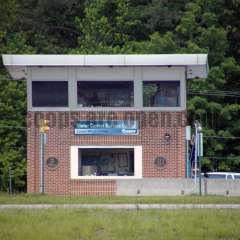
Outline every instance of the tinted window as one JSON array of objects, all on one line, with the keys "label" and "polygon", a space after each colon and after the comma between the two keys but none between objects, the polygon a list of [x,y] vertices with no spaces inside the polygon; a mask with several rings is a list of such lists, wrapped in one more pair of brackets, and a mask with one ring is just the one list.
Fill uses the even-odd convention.
[{"label": "tinted window", "polygon": [[240,175],[234,175],[234,179],[240,179]]},{"label": "tinted window", "polygon": [[79,149],[79,159],[78,172],[79,176],[134,176],[134,149]]},{"label": "tinted window", "polygon": [[211,179],[224,179],[227,177],[223,174],[207,174],[207,177]]},{"label": "tinted window", "polygon": [[78,104],[83,107],[93,107],[91,106],[98,107],[132,107],[134,102],[133,91],[133,81],[111,81],[113,82],[107,81],[93,81],[89,82],[83,81],[79,81],[77,86],[78,90]]},{"label": "tinted window", "polygon": [[32,106],[35,107],[67,107],[68,105],[68,82],[66,81],[33,81],[32,84]]},{"label": "tinted window", "polygon": [[144,107],[175,107],[180,106],[179,93],[180,86],[180,82],[178,81],[173,81],[169,82],[163,81],[144,81],[143,84],[143,103]]}]

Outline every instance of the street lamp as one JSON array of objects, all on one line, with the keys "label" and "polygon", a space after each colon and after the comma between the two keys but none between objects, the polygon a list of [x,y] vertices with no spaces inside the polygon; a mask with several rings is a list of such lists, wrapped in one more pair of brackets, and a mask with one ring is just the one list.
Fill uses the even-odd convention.
[{"label": "street lamp", "polygon": [[199,172],[198,170],[199,176],[199,195],[202,195],[201,186],[201,159],[203,155],[203,140],[202,127],[200,122],[196,121],[195,122],[195,156],[195,188],[196,190],[197,180],[197,161],[199,164]]},{"label": "street lamp", "polygon": [[49,122],[50,121],[41,119],[39,133],[40,131],[40,193],[43,194],[45,193],[45,184],[44,173],[45,163],[44,148],[45,148],[47,132],[49,131],[49,125],[48,127]]}]

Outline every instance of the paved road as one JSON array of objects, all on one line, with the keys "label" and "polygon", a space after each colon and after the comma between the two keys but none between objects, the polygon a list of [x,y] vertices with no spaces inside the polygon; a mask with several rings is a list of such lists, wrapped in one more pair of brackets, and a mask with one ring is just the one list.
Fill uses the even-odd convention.
[{"label": "paved road", "polygon": [[1,205],[0,206],[0,210],[5,209],[35,209],[66,208],[85,208],[92,209],[96,208],[109,209],[116,209],[114,210],[121,209],[135,210],[142,209],[240,209],[240,204],[3,204]]}]

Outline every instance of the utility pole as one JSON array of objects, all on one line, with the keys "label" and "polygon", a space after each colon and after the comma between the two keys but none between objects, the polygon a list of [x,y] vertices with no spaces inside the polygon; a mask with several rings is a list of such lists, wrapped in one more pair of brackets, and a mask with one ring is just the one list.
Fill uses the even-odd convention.
[{"label": "utility pole", "polygon": [[49,132],[49,128],[48,124],[49,122],[50,121],[41,119],[40,124],[40,193],[43,194],[45,193],[45,163],[44,150],[46,142],[47,134],[48,130]]},{"label": "utility pole", "polygon": [[198,147],[197,140],[198,140],[197,135],[197,129],[198,121],[195,121],[194,125],[195,129],[194,144],[194,180],[195,192],[197,192],[197,145]]},{"label": "utility pole", "polygon": [[189,178],[191,177],[191,169],[190,164],[189,149],[189,143],[191,139],[191,126],[186,126],[186,131],[185,136],[186,134],[186,140],[185,138],[186,142],[186,177]]},{"label": "utility pole", "polygon": [[194,173],[195,186],[195,190],[197,193],[197,164],[198,166],[199,184],[199,195],[202,195],[201,186],[201,159],[203,155],[203,139],[202,128],[201,124],[197,121],[196,120],[194,124],[195,126],[195,158],[194,167],[195,175]]},{"label": "utility pole", "polygon": [[11,163],[9,166],[9,194],[12,194],[13,190],[12,192],[12,174]]},{"label": "utility pole", "polygon": [[201,196],[202,194],[201,181],[202,183],[201,178],[201,163],[203,155],[203,137],[202,128],[203,127],[199,126],[198,139],[198,147],[199,145],[198,150],[199,150],[198,153],[199,170],[199,195]]}]

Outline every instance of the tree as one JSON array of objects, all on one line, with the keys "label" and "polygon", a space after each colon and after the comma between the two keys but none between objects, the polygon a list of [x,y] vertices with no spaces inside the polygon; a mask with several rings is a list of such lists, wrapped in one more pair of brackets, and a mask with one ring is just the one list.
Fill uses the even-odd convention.
[{"label": "tree", "polygon": [[[12,81],[3,66],[0,70],[0,125],[0,188],[6,190],[8,186],[9,169],[11,168],[13,175],[13,182],[15,190],[23,190],[26,185],[26,130],[25,126],[26,106],[26,83],[23,81]],[[0,7],[4,7],[5,10],[1,16],[0,27],[0,53],[34,53],[34,48],[30,46],[26,43],[26,34],[17,32],[15,33],[11,32],[11,28],[14,24],[17,18],[15,14],[16,14],[18,6],[15,1],[9,1],[4,2]]]},{"label": "tree", "polygon": [[125,47],[126,43],[133,39],[135,30],[139,28],[141,23],[130,9],[129,1],[119,0],[115,1],[103,0],[97,1],[91,1],[91,3],[87,4],[85,9],[83,18],[76,17],[75,21],[76,27],[81,34],[78,38],[78,47],[72,50],[73,53],[114,53],[126,52],[127,50]]},{"label": "tree", "polygon": [[[92,0],[51,0],[6,0],[1,2],[0,9],[0,53],[43,53],[47,54],[58,53],[84,53],[88,54],[107,53],[209,53],[209,59],[210,71],[207,79],[194,79],[187,82],[188,89],[214,91],[217,95],[189,94],[188,99],[188,120],[191,125],[195,119],[201,119],[204,129],[204,156],[203,170],[223,170],[240,171],[239,125],[240,85],[240,0],[223,1],[215,0],[185,0],[181,1],[173,0]],[[1,64],[0,79],[0,173],[3,177],[3,188],[7,189],[7,181],[10,164],[14,172],[14,184],[17,189],[23,189],[25,185],[26,163],[26,85],[24,81],[12,81]],[[225,91],[229,92],[233,96],[226,96]]]}]

